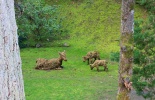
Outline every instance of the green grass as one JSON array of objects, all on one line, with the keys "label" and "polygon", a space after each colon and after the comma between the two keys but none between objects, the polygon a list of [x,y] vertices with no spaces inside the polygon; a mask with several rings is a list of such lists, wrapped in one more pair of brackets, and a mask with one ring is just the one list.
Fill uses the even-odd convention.
[{"label": "green grass", "polygon": [[[120,36],[121,14],[121,3],[117,1],[120,1],[118,0],[53,0],[46,0],[49,4],[53,5],[55,4],[60,6],[59,9],[59,14],[60,12],[59,18],[61,18],[62,26],[62,30],[64,30],[64,33],[62,33],[62,36],[66,35],[66,37],[61,40],[55,42],[59,44],[61,44],[65,43],[65,42],[76,48],[80,48],[82,47],[88,51],[91,50],[96,50],[104,53],[107,58],[109,58],[110,53],[119,51],[119,41],[115,40],[119,40]],[[146,17],[146,13],[143,9],[136,5],[135,8],[135,19],[144,18]]]},{"label": "green grass", "polygon": [[[86,62],[84,63],[82,60],[82,56],[86,54],[86,52],[82,50],[70,47],[68,48],[62,48],[59,47],[55,48],[48,48],[30,49],[32,48],[26,49],[22,49],[21,52],[22,63],[23,67],[22,68],[23,70],[24,82],[26,97],[27,100],[98,100],[102,99],[115,100],[116,95],[117,91],[117,71],[118,67],[116,63],[111,62],[108,64],[109,70],[108,72],[103,71],[103,69],[101,66],[100,69],[101,71],[99,72],[98,73],[96,69],[90,70],[89,64],[88,66]],[[66,67],[62,70],[50,70],[52,71],[36,70],[34,69],[35,65],[35,62],[37,58],[48,58],[46,59],[54,58],[58,57],[58,51],[64,51],[62,50],[66,50],[67,57],[68,61],[67,62],[63,62],[63,66]],[[101,59],[104,56],[101,52]]]},{"label": "green grass", "polygon": [[[116,100],[117,91],[118,83],[117,81],[118,77],[118,63],[112,62],[109,60],[111,52],[119,52],[119,42],[114,40],[119,40],[120,32],[120,28],[121,4],[115,1],[118,0],[77,0],[79,1],[74,3],[70,0],[45,0],[51,3],[51,5],[55,4],[60,5],[59,12],[60,10],[60,17],[64,19],[62,22],[63,26],[62,30],[65,30],[67,37],[61,40],[50,43],[53,45],[57,44],[59,45],[64,43],[68,43],[71,47],[62,47],[36,48],[21,49],[22,67],[23,73],[26,98],[28,100]],[[64,70],[54,70],[48,71],[36,70],[34,69],[36,60],[38,58],[44,58],[49,59],[58,57],[58,51],[66,50],[68,62],[63,62]],[[105,72],[101,66],[100,68],[101,72],[97,72],[96,69],[91,70],[87,63],[82,62],[82,56],[86,55],[87,51],[96,50],[100,52],[101,59],[105,59],[109,61],[108,63],[109,71]],[[136,6],[135,9],[135,18],[137,19],[141,17],[145,17],[144,10]]]}]

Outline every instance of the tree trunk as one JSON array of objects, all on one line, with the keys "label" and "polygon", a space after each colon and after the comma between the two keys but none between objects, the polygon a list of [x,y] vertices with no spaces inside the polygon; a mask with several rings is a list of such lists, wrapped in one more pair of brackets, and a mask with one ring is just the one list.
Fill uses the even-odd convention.
[{"label": "tree trunk", "polygon": [[[132,70],[133,54],[133,41],[134,25],[134,0],[122,0],[122,8],[121,25],[121,30],[120,47],[120,57],[119,74],[119,86],[118,91],[117,100],[130,100],[130,98],[129,96],[131,88],[132,82],[130,80],[132,74]],[[130,87],[128,87],[129,85]]]},{"label": "tree trunk", "polygon": [[19,48],[18,43],[17,29],[15,17],[14,4],[14,0],[0,0],[0,100],[25,100],[24,88],[23,81],[21,66],[21,61]]}]

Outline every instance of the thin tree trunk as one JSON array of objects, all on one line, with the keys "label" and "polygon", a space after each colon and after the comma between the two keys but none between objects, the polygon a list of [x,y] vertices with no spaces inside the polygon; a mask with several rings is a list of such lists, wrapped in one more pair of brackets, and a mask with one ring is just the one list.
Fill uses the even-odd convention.
[{"label": "thin tree trunk", "polygon": [[15,17],[14,4],[14,0],[0,0],[0,100],[25,100],[24,87],[23,83],[23,79],[21,67],[21,61],[19,48],[18,43],[17,29]]},{"label": "thin tree trunk", "polygon": [[[126,86],[132,83],[130,82],[132,81],[130,81],[132,73],[132,69],[133,55],[133,41],[134,25],[134,0],[122,0],[122,8],[121,25],[121,30],[120,47],[120,57],[119,74],[119,86],[118,91],[117,100],[130,100],[129,93],[130,95],[130,89],[132,88],[129,88]],[[127,83],[127,85],[126,84],[124,83]]]}]

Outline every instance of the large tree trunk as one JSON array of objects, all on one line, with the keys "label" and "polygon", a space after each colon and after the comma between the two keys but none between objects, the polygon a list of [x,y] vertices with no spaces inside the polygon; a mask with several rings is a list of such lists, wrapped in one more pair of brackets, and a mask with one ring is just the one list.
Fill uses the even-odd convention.
[{"label": "large tree trunk", "polygon": [[18,43],[17,29],[15,17],[14,5],[14,1],[12,0],[0,0],[0,100],[24,100],[25,98],[23,80],[21,66],[21,61],[19,48]]},{"label": "large tree trunk", "polygon": [[132,71],[133,54],[133,41],[134,25],[134,21],[133,23],[134,15],[134,0],[122,0],[122,8],[121,25],[121,30],[120,47],[120,57],[119,74],[119,86],[118,91],[117,100],[130,100],[130,98],[129,96],[131,87],[128,87],[128,85],[131,86],[130,77],[131,79]]}]

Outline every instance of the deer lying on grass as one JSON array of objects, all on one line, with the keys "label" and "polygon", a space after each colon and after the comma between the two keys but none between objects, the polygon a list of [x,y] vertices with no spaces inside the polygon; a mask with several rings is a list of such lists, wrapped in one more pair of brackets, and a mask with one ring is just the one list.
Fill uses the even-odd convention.
[{"label": "deer lying on grass", "polygon": [[47,59],[42,58],[38,58],[36,61],[36,65],[35,69],[41,69],[45,67],[47,60]]},{"label": "deer lying on grass", "polygon": [[49,60],[42,58],[37,59],[36,64],[35,70],[36,69],[45,70],[58,69],[62,69],[63,68],[62,63],[63,59],[65,61],[67,61],[65,50],[63,52],[59,52],[59,58],[54,58]]}]

